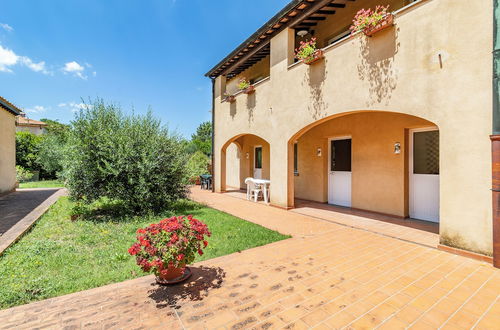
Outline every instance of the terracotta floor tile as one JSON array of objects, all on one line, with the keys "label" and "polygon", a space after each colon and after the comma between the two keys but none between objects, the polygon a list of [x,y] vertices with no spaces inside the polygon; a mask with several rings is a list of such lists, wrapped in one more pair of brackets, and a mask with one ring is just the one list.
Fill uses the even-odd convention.
[{"label": "terracotta floor tile", "polygon": [[301,318],[302,321],[311,327],[316,325],[326,320],[326,319],[331,315],[324,310],[325,309],[319,308],[308,313],[302,317]]}]

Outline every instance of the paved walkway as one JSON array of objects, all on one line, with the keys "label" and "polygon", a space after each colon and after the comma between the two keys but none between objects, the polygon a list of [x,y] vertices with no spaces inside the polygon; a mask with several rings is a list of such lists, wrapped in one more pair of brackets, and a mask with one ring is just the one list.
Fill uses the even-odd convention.
[{"label": "paved walkway", "polygon": [[494,329],[500,327],[500,271],[488,264],[419,245],[381,235],[238,199],[195,189],[192,193],[193,199],[295,237],[290,239],[196,264],[193,278],[182,285],[170,287],[158,287],[150,276],[0,311],[0,328],[31,328],[35,327],[66,328],[178,329],[185,328],[267,329],[272,328],[302,329],[315,327],[319,329],[348,327],[358,329],[371,328],[394,329],[410,327],[416,329],[465,329],[475,327],[479,329]]},{"label": "paved walkway", "polygon": [[24,233],[30,228],[33,224],[52,204],[56,202],[59,197],[66,194],[66,190],[57,188],[37,188],[33,189],[19,189],[14,192],[0,198],[0,255]]},{"label": "paved walkway", "polygon": [[[439,245],[439,225],[437,224],[411,219],[404,219],[358,210],[296,199],[295,206],[291,211],[311,217],[373,232],[435,248]],[[246,199],[246,193],[240,190],[234,190],[223,194],[234,198]],[[266,204],[259,200],[258,204]]]}]

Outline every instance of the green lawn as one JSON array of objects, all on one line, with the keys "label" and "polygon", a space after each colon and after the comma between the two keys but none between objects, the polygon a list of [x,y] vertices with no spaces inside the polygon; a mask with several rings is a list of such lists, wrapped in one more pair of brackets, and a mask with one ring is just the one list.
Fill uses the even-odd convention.
[{"label": "green lawn", "polygon": [[28,182],[20,183],[19,188],[55,188],[64,187],[63,183],[57,180],[44,180],[40,181]]},{"label": "green lawn", "polygon": [[191,214],[207,224],[212,233],[206,253],[195,261],[204,260],[263,245],[289,237],[222,212],[188,201],[183,202],[176,206],[176,211],[167,212],[161,216],[136,218],[125,217],[117,220],[107,216],[95,216],[91,219],[70,221],[70,213],[73,203],[66,197],[62,197],[37,223],[31,231],[0,257],[0,308],[5,308],[126,280],[145,275],[135,264],[135,258],[127,254],[127,250],[134,241],[136,229],[173,215]]}]

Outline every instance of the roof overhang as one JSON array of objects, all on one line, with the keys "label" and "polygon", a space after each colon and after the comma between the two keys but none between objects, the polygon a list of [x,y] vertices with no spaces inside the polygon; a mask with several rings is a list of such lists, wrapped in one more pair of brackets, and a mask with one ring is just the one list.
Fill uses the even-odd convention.
[{"label": "roof overhang", "polygon": [[292,0],[289,4],[260,28],[246,40],[208,72],[204,75],[213,79],[221,75],[225,75],[229,78],[241,72],[255,63],[270,54],[270,42],[271,38],[289,26],[291,28],[310,29],[319,23],[319,21],[326,19],[326,15],[330,15],[335,14],[335,9],[345,7],[345,3],[354,1],[356,0]]},{"label": "roof overhang", "polygon": [[0,108],[12,113],[13,114],[17,116],[18,115],[23,111],[2,97],[0,97]]}]

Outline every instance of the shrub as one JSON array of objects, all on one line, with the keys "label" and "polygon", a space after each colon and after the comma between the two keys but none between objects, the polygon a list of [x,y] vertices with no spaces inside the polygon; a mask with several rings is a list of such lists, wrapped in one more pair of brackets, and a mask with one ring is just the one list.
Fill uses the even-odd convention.
[{"label": "shrub", "polygon": [[65,156],[67,149],[65,140],[62,136],[50,133],[42,140],[39,148],[38,161],[42,169],[46,172],[46,176],[52,177],[52,178],[56,177],[61,178],[63,175],[63,160]]},{"label": "shrub", "polygon": [[186,217],[181,216],[162,220],[160,223],[151,225],[137,230],[137,241],[128,250],[129,254],[136,256],[136,263],[141,267],[144,272],[154,272],[157,276],[166,275],[169,267],[182,268],[186,265],[193,262],[197,254],[203,255],[202,249],[209,245],[204,236],[210,237],[211,235],[206,225],[202,222],[190,216]]},{"label": "shrub", "polygon": [[203,152],[199,151],[197,151],[190,157],[187,163],[187,170],[189,179],[197,178],[198,177],[203,174],[207,174],[208,170],[208,166],[210,162],[210,160]]},{"label": "shrub", "polygon": [[23,166],[16,165],[16,180],[19,182],[24,182],[30,180],[33,176],[34,174],[28,170],[22,167]]},{"label": "shrub", "polygon": [[186,196],[186,159],[183,146],[178,136],[170,134],[150,112],[143,116],[135,115],[125,116],[117,106],[105,104],[102,100],[98,100],[77,114],[70,134],[68,152],[65,158],[66,170],[65,176],[71,197],[85,204],[89,204],[104,197],[123,202],[123,207],[130,213],[141,214],[161,211],[177,200]]},{"label": "shrub", "polygon": [[38,157],[43,137],[34,134],[30,132],[25,131],[16,132],[16,164],[30,171],[39,171],[41,167],[38,161]]}]

